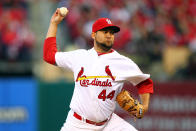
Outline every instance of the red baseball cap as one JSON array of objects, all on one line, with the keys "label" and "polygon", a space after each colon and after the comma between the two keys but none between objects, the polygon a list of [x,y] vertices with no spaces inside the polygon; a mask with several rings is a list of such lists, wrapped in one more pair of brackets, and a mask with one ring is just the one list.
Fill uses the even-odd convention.
[{"label": "red baseball cap", "polygon": [[111,27],[112,31],[113,29],[115,34],[116,33],[120,31],[120,27],[116,26],[117,25],[112,24],[111,20],[107,18],[99,18],[99,19],[95,21],[92,27],[92,32],[96,32],[102,29],[107,27]]}]

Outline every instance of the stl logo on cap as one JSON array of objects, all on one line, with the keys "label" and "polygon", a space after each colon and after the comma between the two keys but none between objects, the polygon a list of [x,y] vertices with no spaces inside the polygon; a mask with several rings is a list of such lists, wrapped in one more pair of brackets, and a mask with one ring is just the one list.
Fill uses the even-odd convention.
[{"label": "stl logo on cap", "polygon": [[106,20],[108,24],[112,24],[111,20],[107,19]]}]

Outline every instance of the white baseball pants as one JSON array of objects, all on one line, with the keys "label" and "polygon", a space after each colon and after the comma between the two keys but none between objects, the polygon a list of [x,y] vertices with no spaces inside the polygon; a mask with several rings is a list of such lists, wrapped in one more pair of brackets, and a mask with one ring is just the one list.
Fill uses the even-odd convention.
[{"label": "white baseball pants", "polygon": [[67,117],[66,121],[60,131],[137,131],[133,126],[124,120],[114,113],[113,113],[111,117],[106,124],[105,124],[101,126],[97,126],[90,124],[87,123],[81,120],[79,120],[73,116],[74,111],[70,110]]}]

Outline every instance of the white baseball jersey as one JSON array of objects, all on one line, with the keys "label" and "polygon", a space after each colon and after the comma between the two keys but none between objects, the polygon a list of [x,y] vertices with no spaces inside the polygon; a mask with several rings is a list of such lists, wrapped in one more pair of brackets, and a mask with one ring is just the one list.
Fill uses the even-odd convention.
[{"label": "white baseball jersey", "polygon": [[92,49],[88,50],[79,49],[74,51],[66,52],[57,52],[55,56],[56,64],[60,67],[67,68],[73,71],[75,83],[75,87],[70,106],[71,109],[85,118],[96,122],[100,122],[110,117],[114,110],[116,102],[115,101],[117,94],[119,93],[123,86],[124,81],[128,81],[135,85],[149,78],[151,76],[148,74],[143,74],[136,64],[133,61],[126,57],[121,55],[115,51],[111,53],[105,54],[99,56],[93,47]]}]

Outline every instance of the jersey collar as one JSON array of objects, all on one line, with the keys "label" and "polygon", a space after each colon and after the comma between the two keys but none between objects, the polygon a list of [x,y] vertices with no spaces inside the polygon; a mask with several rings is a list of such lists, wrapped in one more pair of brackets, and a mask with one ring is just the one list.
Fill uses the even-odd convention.
[{"label": "jersey collar", "polygon": [[111,49],[111,51],[106,53],[98,52],[96,51],[98,55],[99,56],[107,54],[114,52],[114,49]]}]

